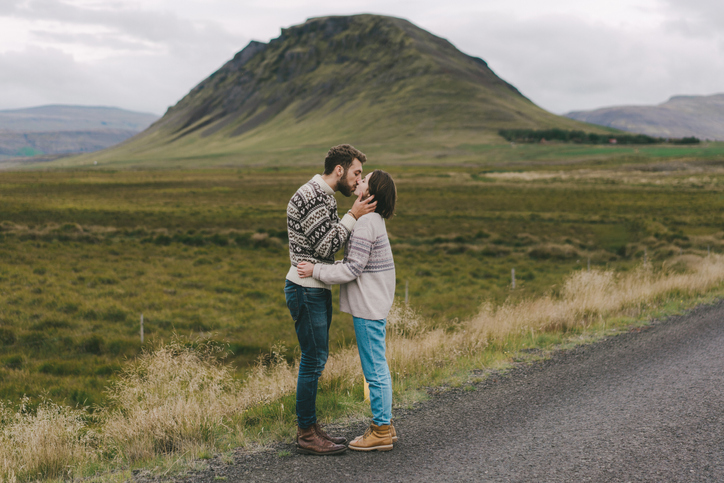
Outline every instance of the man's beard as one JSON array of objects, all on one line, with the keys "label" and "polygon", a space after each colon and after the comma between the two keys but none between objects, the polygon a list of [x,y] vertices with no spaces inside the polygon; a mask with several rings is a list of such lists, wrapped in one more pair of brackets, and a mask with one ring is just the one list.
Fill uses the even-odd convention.
[{"label": "man's beard", "polygon": [[340,180],[338,180],[336,188],[341,193],[346,197],[350,197],[355,188],[354,186],[350,186],[347,182],[347,178],[348,170],[345,170]]}]

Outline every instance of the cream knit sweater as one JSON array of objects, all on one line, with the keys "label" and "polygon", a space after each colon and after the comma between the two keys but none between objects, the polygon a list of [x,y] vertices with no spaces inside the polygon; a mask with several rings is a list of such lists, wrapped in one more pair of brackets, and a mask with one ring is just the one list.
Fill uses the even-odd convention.
[{"label": "cream knit sweater", "polygon": [[361,217],[354,226],[345,250],[344,260],[337,262],[333,265],[315,264],[313,278],[327,284],[340,284],[340,310],[356,317],[374,320],[386,318],[392,305],[396,282],[394,262],[384,219],[377,213],[371,213]]}]

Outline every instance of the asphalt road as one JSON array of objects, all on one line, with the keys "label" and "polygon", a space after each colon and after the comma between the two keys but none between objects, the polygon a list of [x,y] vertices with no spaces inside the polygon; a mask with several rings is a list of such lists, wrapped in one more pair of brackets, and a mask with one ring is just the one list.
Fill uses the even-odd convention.
[{"label": "asphalt road", "polygon": [[[474,390],[451,390],[435,396],[414,410],[395,417],[400,439],[391,453],[357,453],[349,450],[341,456],[323,457],[296,455],[293,445],[282,445],[258,454],[239,453],[233,466],[213,459],[207,472],[187,476],[186,481],[377,482],[493,481],[557,482],[656,481],[724,481],[724,301],[654,324],[554,355],[550,360],[522,365],[502,375],[495,375],[476,385]],[[350,438],[362,432],[363,426],[342,430]],[[291,456],[278,455],[284,449],[291,451]]]}]

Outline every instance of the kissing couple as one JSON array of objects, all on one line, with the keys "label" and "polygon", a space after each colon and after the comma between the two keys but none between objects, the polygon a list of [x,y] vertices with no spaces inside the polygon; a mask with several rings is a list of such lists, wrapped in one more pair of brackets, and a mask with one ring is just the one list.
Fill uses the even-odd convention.
[{"label": "kissing couple", "polygon": [[[391,421],[392,393],[391,377],[385,354],[386,342],[386,319],[392,305],[395,288],[395,267],[385,222],[394,214],[397,195],[394,181],[387,172],[376,170],[362,178],[366,156],[351,145],[343,144],[331,148],[326,155],[323,174],[317,175],[298,189],[288,204],[287,219],[291,267],[286,277],[285,290],[286,303],[292,317],[301,350],[296,396],[297,446],[300,453],[319,455],[339,454],[349,449],[360,451],[389,451],[398,437]],[[318,382],[327,361],[329,350],[329,331],[332,319],[331,287],[340,284],[340,310],[353,316],[356,340],[364,376],[369,384],[372,422],[366,432],[347,444],[346,438],[328,435],[317,422],[316,401]],[[351,209],[340,220],[334,195],[338,191],[348,197],[354,193],[357,197]],[[335,262],[334,254],[344,246],[344,260]]]}]

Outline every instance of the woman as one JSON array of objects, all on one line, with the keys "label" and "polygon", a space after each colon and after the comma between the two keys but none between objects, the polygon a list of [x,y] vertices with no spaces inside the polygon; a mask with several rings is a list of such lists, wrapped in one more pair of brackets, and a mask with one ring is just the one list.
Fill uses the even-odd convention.
[{"label": "woman", "polygon": [[362,216],[357,220],[346,246],[344,260],[331,265],[303,262],[298,264],[298,273],[302,278],[311,276],[327,284],[340,284],[340,310],[352,315],[362,368],[370,389],[370,398],[373,421],[368,430],[349,444],[350,449],[362,451],[387,451],[392,449],[397,437],[391,422],[392,390],[390,373],[385,354],[386,319],[393,302],[395,286],[395,268],[385,223],[394,213],[397,195],[395,184],[390,175],[382,170],[375,170],[364,178],[355,191],[355,195],[365,198],[373,195],[377,204],[375,212]]}]

